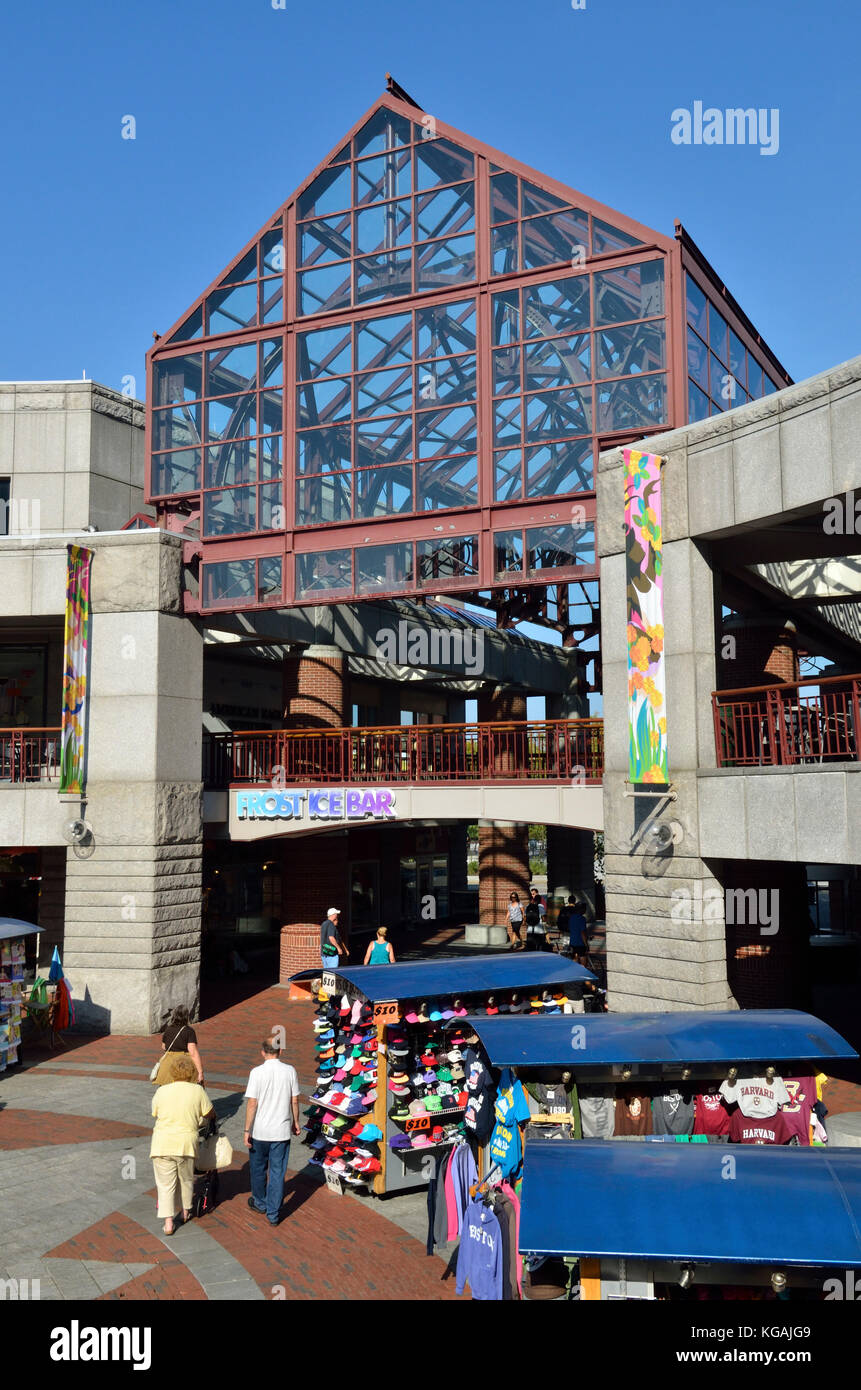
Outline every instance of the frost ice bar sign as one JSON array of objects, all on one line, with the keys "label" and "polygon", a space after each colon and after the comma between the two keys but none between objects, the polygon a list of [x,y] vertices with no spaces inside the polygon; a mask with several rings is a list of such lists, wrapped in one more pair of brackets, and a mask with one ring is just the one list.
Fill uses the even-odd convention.
[{"label": "frost ice bar sign", "polygon": [[362,820],[366,818],[384,820],[395,816],[395,793],[389,789],[373,789],[351,788],[347,789],[259,791],[235,792],[237,820],[257,820],[262,819],[323,821]]}]

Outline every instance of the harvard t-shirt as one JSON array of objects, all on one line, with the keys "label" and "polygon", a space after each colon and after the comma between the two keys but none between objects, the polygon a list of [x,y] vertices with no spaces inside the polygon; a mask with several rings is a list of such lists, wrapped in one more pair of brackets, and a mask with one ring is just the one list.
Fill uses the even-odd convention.
[{"label": "harvard t-shirt", "polygon": [[778,1106],[789,1102],[789,1096],[782,1078],[776,1075],[771,1083],[763,1076],[739,1076],[735,1083],[722,1082],[719,1089],[727,1104],[737,1103],[742,1114],[750,1118],[769,1117],[777,1113]]},{"label": "harvard t-shirt", "polygon": [[738,1108],[730,1118],[729,1138],[732,1142],[746,1144],[784,1144],[790,1141],[792,1133],[783,1113],[777,1112],[771,1116],[748,1117]]},{"label": "harvard t-shirt", "polygon": [[780,1113],[786,1121],[791,1134],[797,1136],[801,1144],[810,1145],[810,1128],[812,1108],[817,1099],[816,1083],[813,1076],[798,1078],[784,1078],[784,1084],[789,1096],[789,1103],[783,1106]]},{"label": "harvard t-shirt", "polygon": [[716,1093],[696,1094],[695,1102],[694,1133],[710,1136],[719,1136],[727,1134],[729,1129],[730,1116],[721,1095]]}]

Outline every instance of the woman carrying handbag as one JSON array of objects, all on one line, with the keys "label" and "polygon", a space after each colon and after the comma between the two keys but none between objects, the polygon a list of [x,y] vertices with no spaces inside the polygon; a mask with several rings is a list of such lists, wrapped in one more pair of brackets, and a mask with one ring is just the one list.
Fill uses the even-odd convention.
[{"label": "woman carrying handbag", "polygon": [[189,1010],[183,1006],[178,1006],[165,1020],[162,1031],[162,1044],[163,1054],[150,1073],[150,1081],[157,1086],[165,1084],[169,1079],[172,1060],[177,1057],[190,1057],[195,1066],[197,1083],[204,1086],[204,1070],[197,1044],[196,1032],[190,1023]]}]

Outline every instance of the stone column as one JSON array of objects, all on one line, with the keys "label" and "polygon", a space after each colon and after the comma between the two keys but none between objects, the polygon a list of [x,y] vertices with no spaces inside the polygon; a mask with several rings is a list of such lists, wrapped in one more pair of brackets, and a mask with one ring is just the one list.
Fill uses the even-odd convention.
[{"label": "stone column", "polygon": [[292,923],[282,927],[280,937],[280,967],[279,982],[285,986],[289,981],[291,976],[303,970],[321,968],[320,945],[320,923]]},{"label": "stone column", "polygon": [[[479,821],[479,921],[482,926],[505,924],[509,892],[517,891],[522,901],[527,897],[530,879],[528,841],[528,824],[523,823]],[[479,693],[477,705],[479,723],[517,721],[526,719],[526,694],[496,686],[492,691]],[[494,771],[504,777],[508,774],[515,778],[519,770],[516,738],[502,743],[495,753]]]},{"label": "stone column", "polygon": [[594,835],[592,831],[555,826],[547,826],[547,854],[548,894],[557,900],[557,904],[565,901],[570,894],[588,903],[593,918],[596,910],[594,863]]},{"label": "stone column", "polygon": [[284,660],[284,709],[285,727],[292,729],[326,727],[343,727],[350,724],[350,709],[348,701],[349,681],[346,655],[339,647],[319,644],[310,646],[298,655],[289,655]]}]

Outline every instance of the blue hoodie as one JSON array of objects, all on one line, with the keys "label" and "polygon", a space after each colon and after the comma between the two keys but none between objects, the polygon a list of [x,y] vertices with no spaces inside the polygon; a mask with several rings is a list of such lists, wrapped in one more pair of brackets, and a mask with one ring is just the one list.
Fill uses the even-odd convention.
[{"label": "blue hoodie", "polygon": [[502,1296],[502,1237],[498,1219],[492,1210],[477,1198],[467,1205],[461,1228],[461,1237],[458,1255],[456,1293],[461,1295],[468,1279],[474,1300],[500,1300]]}]

